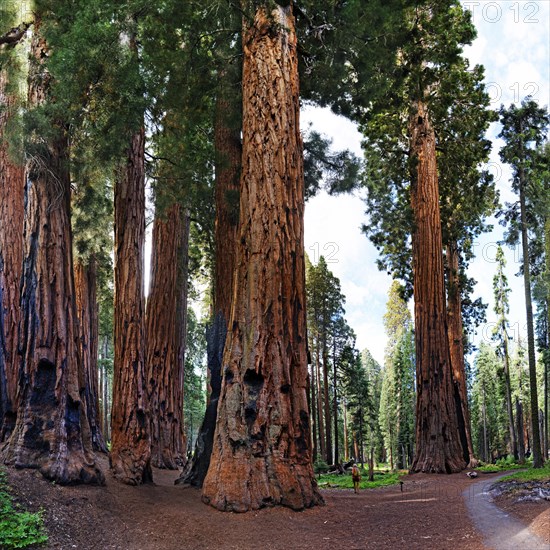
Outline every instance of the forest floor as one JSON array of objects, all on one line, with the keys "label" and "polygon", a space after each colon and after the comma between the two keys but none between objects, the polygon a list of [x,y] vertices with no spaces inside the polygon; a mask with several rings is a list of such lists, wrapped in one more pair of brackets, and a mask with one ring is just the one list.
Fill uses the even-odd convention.
[{"label": "forest floor", "polygon": [[[322,490],[327,505],[297,513],[285,508],[268,509],[242,514],[218,512],[202,503],[199,490],[174,485],[178,472],[154,471],[155,483],[137,487],[130,487],[117,483],[108,474],[106,487],[63,487],[47,482],[38,472],[9,469],[8,478],[19,502],[32,511],[43,509],[50,540],[44,549],[118,550],[231,550],[325,550],[337,548],[354,549],[412,549],[435,550],[456,549],[479,550],[490,547],[484,545],[482,534],[476,530],[468,514],[467,500],[484,485],[462,473],[453,475],[434,475],[418,474],[404,477],[402,491],[400,485],[362,491],[357,495],[351,490]],[[516,517],[550,544],[550,507],[547,502],[515,503],[511,497],[499,497],[498,505],[508,513]],[[497,476],[482,475],[483,482]],[[107,472],[106,459],[102,465]]]}]

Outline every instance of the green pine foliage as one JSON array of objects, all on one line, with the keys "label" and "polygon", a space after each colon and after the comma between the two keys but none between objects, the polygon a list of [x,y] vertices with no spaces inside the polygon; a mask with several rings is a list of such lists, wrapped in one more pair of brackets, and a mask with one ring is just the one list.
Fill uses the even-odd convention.
[{"label": "green pine foliage", "polygon": [[187,330],[187,340],[185,361],[184,382],[184,421],[187,437],[187,448],[190,454],[195,446],[195,441],[199,431],[206,407],[205,381],[206,375],[206,348],[205,327],[197,318],[193,309],[188,307]]},{"label": "green pine foliage", "polygon": [[504,393],[501,380],[500,372],[503,368],[501,363],[494,351],[489,345],[482,343],[474,362],[475,375],[472,393],[471,413],[472,429],[472,434],[474,449],[483,462],[491,462],[499,456],[506,456],[507,452],[506,442],[508,426],[503,397]]},{"label": "green pine foliage", "polygon": [[365,139],[364,146],[366,163],[364,183],[368,191],[366,202],[369,219],[362,229],[380,252],[379,267],[404,283],[408,295],[412,294],[411,232],[413,228],[410,201],[410,176],[412,168],[409,152],[408,127],[411,111],[415,100],[422,99],[428,106],[437,141],[441,216],[444,245],[457,244],[461,255],[461,281],[465,327],[483,320],[484,308],[479,301],[470,301],[467,297],[474,283],[464,275],[471,256],[474,237],[491,228],[483,221],[494,210],[497,197],[492,178],[478,167],[489,158],[490,142],[483,136],[496,115],[488,109],[489,98],[484,89],[482,66],[469,67],[468,62],[461,57],[461,47],[473,40],[475,33],[468,12],[452,1],[432,1],[406,12],[401,25],[401,36],[408,37],[402,46],[393,43],[392,69],[378,69],[392,88],[391,93],[374,95],[367,107],[358,116]]},{"label": "green pine foliage", "polygon": [[414,337],[411,314],[403,297],[403,288],[398,282],[394,280],[389,292],[387,311],[384,317],[384,323],[388,340],[385,354],[384,373],[381,390],[379,414],[379,422],[387,457],[391,467],[401,469],[406,468],[411,462],[414,448],[415,428],[415,364]]}]

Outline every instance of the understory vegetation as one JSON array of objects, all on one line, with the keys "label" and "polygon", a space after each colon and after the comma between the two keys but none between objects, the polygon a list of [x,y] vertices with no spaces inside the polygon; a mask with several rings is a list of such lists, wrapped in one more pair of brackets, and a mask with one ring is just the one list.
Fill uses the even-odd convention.
[{"label": "understory vegetation", "polygon": [[24,510],[15,502],[8,485],[5,472],[0,469],[0,547],[4,550],[26,548],[32,545],[43,544],[48,540],[44,527],[42,512],[32,513]]},{"label": "understory vegetation", "polygon": [[[400,480],[407,472],[405,471],[386,471],[378,470],[374,472],[374,481],[368,481],[368,470],[360,469],[362,479],[359,485],[360,489],[371,489],[398,484]],[[321,488],[353,489],[353,483],[351,473],[342,475],[336,474],[321,474],[318,483]]]}]

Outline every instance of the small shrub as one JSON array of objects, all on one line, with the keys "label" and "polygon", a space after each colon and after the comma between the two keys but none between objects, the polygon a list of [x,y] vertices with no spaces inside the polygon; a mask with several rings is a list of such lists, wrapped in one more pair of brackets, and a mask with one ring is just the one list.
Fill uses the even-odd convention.
[{"label": "small shrub", "polygon": [[[399,483],[401,477],[407,473],[405,472],[397,472],[389,473],[377,471],[374,474],[374,481],[370,482],[368,480],[368,472],[364,470],[361,471],[362,479],[360,483],[360,489],[370,489],[385,486],[394,485]],[[335,474],[320,475],[319,485],[321,488],[326,487],[342,489],[353,489],[353,482],[350,474],[341,475]]]},{"label": "small shrub", "polygon": [[45,532],[42,511],[36,513],[32,513],[22,510],[21,507],[14,503],[7,484],[6,475],[4,471],[0,470],[0,548],[7,550],[16,549],[22,549],[34,545],[42,544],[46,542],[48,538]]},{"label": "small shrub", "polygon": [[509,455],[508,457],[497,460],[494,464],[487,464],[483,463],[475,470],[485,473],[496,473],[498,472],[516,469],[522,469],[528,467],[528,464],[519,464],[515,462],[513,456]]},{"label": "small shrub", "polygon": [[317,459],[313,465],[314,470],[315,474],[323,474],[327,472],[329,468],[329,465],[322,459]]},{"label": "small shrub", "polygon": [[528,469],[506,476],[499,480],[499,482],[516,481],[522,482],[541,481],[550,481],[550,463],[548,460],[542,468],[533,469],[532,465],[523,465],[523,469],[524,468],[528,467]]}]

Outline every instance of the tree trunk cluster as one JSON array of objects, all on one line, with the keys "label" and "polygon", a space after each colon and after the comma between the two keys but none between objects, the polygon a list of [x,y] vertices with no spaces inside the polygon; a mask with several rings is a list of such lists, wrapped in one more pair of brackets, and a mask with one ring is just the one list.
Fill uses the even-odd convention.
[{"label": "tree trunk cluster", "polygon": [[[44,476],[61,484],[86,483],[104,483],[103,475],[94,462],[90,427],[88,422],[84,372],[78,342],[78,321],[76,312],[72,254],[72,239],[70,221],[70,187],[68,145],[64,127],[58,125],[56,129],[58,135],[46,144],[38,143],[34,152],[29,156],[26,167],[27,180],[25,202],[23,264],[23,282],[21,292],[21,328],[19,334],[22,363],[20,375],[18,413],[13,433],[3,451],[3,460],[18,467],[38,468]],[[47,46],[41,36],[39,22],[35,22],[35,32],[32,42],[29,81],[29,103],[34,106],[43,105],[47,99],[50,82],[50,77],[44,67],[44,60],[47,56]]]}]

